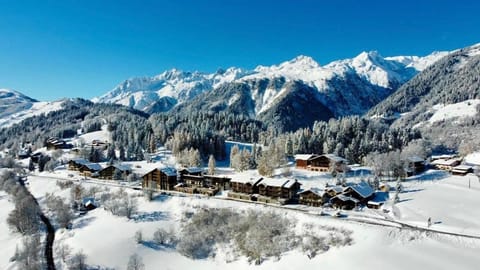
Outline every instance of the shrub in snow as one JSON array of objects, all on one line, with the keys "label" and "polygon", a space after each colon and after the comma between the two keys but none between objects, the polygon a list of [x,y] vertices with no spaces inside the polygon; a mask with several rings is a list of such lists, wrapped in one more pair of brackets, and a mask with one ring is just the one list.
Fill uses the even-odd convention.
[{"label": "shrub in snow", "polygon": [[70,270],[87,270],[88,268],[87,264],[86,263],[86,255],[81,251],[73,255],[68,264]]},{"label": "shrub in snow", "polygon": [[143,242],[143,234],[141,230],[139,230],[135,232],[134,238],[136,243],[139,244]]},{"label": "shrub in snow", "polygon": [[168,231],[162,228],[159,228],[154,232],[153,237],[154,242],[158,245],[175,246],[177,240],[175,236],[175,234],[172,229]]},{"label": "shrub in snow", "polygon": [[11,261],[15,261],[18,269],[33,270],[42,269],[43,267],[43,260],[41,250],[42,252],[40,237],[37,233],[36,235],[27,236],[23,238],[22,243],[23,248],[19,249],[17,246],[14,256],[11,259]]},{"label": "shrub in snow", "polygon": [[127,270],[141,270],[145,269],[145,266],[142,259],[139,255],[135,253],[130,256],[127,266]]},{"label": "shrub in snow", "polygon": [[56,183],[57,186],[60,187],[61,190],[64,190],[73,186],[74,184],[74,182],[70,180],[62,181],[57,180]]}]

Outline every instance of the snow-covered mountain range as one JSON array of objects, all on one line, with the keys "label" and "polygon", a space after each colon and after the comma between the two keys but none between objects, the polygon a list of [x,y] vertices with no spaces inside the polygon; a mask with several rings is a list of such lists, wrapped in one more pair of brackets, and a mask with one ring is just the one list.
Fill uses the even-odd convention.
[{"label": "snow-covered mountain range", "polygon": [[[214,73],[186,72],[174,69],[153,77],[134,78],[126,80],[104,95],[92,100],[96,102],[115,103],[128,106],[151,113],[162,111],[167,111],[177,105],[192,99],[201,93],[215,89],[225,84],[234,83],[242,83],[266,79],[283,78],[286,82],[293,81],[300,81],[324,94],[323,103],[333,111],[336,116],[362,113],[380,101],[418,73],[442,57],[449,52],[435,52],[424,57],[409,56],[383,57],[377,52],[363,52],[354,58],[336,61],[326,65],[322,66],[309,56],[300,56],[277,65],[269,66],[259,66],[253,70],[248,71],[233,67],[226,70],[220,70]],[[282,95],[284,89],[273,87],[267,91],[261,98],[253,97],[257,113],[264,112]],[[338,108],[331,106],[340,100],[343,105]],[[366,99],[371,100],[366,104],[357,101]]]}]

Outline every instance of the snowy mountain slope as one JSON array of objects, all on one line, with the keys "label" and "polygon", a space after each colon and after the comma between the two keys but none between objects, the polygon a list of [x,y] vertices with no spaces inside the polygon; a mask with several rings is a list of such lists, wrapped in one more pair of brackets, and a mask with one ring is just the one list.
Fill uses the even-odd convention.
[{"label": "snowy mountain slope", "polygon": [[36,100],[26,96],[19,92],[13,90],[7,89],[0,89],[0,119],[6,116],[20,111],[26,109],[30,108]]},{"label": "snowy mountain slope", "polygon": [[413,126],[430,118],[435,110],[434,106],[440,104],[446,105],[458,103],[473,99],[478,99],[480,96],[480,82],[479,78],[480,70],[480,44],[478,44],[455,51],[431,65],[419,74],[399,88],[400,89],[369,111],[369,116],[389,116],[401,113],[409,113],[397,121],[399,125],[407,124]]},{"label": "snowy mountain slope", "polygon": [[5,89],[0,89],[0,128],[8,127],[16,123],[18,123],[27,118],[45,113],[62,109],[63,100],[51,102],[43,102],[37,101],[31,98],[26,96],[19,92],[11,90]]},{"label": "snowy mountain slope", "polygon": [[[209,91],[228,83],[244,83],[249,84],[267,79],[271,80],[277,78],[286,81],[301,81],[305,84],[316,89],[324,95],[323,102],[337,116],[363,113],[371,107],[383,99],[424,68],[441,57],[446,53],[435,53],[425,57],[403,56],[384,58],[376,52],[364,52],[354,58],[336,61],[324,66],[319,65],[313,58],[306,56],[300,56],[277,65],[267,66],[259,66],[251,71],[246,71],[236,68],[230,68],[225,71],[221,70],[211,74],[196,72],[184,72],[175,69],[150,78],[135,78],[127,80],[103,96],[94,99],[95,102],[116,103],[136,108],[150,113],[167,111],[176,106],[190,100],[199,94]],[[276,100],[280,96],[283,88],[273,86],[259,99],[254,90],[251,97],[255,102],[255,114],[266,111]],[[337,108],[337,102],[339,98],[341,103]],[[168,100],[162,99],[168,96]]]}]

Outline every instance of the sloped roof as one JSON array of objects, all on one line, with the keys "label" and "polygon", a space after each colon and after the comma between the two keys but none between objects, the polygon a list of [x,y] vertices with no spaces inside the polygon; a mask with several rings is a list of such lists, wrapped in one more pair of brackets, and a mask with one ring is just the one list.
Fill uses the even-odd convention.
[{"label": "sloped roof", "polygon": [[473,166],[467,165],[460,165],[453,167],[452,172],[461,172],[459,173],[468,172],[469,170],[473,170]]},{"label": "sloped roof", "polygon": [[327,190],[327,192],[332,190],[336,192],[336,193],[340,193],[344,191],[344,187],[340,186],[329,186],[331,187],[327,187],[325,190],[326,192]]},{"label": "sloped roof", "polygon": [[168,176],[177,176],[177,172],[174,168],[170,167],[164,167],[166,168],[158,169],[162,172]]},{"label": "sloped roof", "polygon": [[131,171],[131,169],[128,165],[122,164],[116,164],[112,166],[121,171]]},{"label": "sloped roof", "polygon": [[182,171],[185,170],[190,174],[196,173],[200,173],[203,172],[203,169],[198,167],[191,167],[183,169],[182,170]]},{"label": "sloped roof", "polygon": [[319,196],[323,196],[324,192],[325,191],[319,188],[313,187],[308,189],[307,189],[297,193],[299,194],[303,194],[309,192],[311,192]]},{"label": "sloped roof", "polygon": [[449,160],[442,159],[439,159],[435,160],[430,164],[437,165],[452,166],[456,164],[458,164],[459,161],[456,159],[447,159]]},{"label": "sloped roof", "polygon": [[367,198],[371,196],[374,192],[374,191],[371,186],[367,183],[365,182],[361,182],[347,187],[345,190],[346,191],[350,189],[351,189],[359,195],[364,198]]},{"label": "sloped roof", "polygon": [[94,171],[98,171],[102,170],[102,166],[100,164],[96,163],[87,163],[82,165],[86,167],[89,169]]},{"label": "sloped roof", "polygon": [[359,203],[359,199],[358,201],[357,199],[350,196],[347,196],[343,194],[340,194],[336,196],[331,199],[332,200],[337,199],[345,202],[348,201],[353,201],[355,203]]},{"label": "sloped roof", "polygon": [[289,180],[283,179],[265,178],[263,178],[261,182],[258,185],[270,186],[275,187],[282,187],[289,182]]},{"label": "sloped roof", "polygon": [[418,156],[411,156],[407,158],[408,161],[416,163],[418,162],[422,162],[426,161],[422,158]]},{"label": "sloped roof", "polygon": [[295,155],[295,160],[309,160],[313,158],[319,157],[319,155],[313,154],[299,154]]},{"label": "sloped roof", "polygon": [[327,157],[327,158],[336,162],[346,162],[348,161],[344,158],[338,156],[334,154],[325,154],[321,156]]},{"label": "sloped roof", "polygon": [[249,183],[253,185],[258,182],[264,179],[261,177],[251,177],[239,175],[234,175],[231,180],[231,182],[237,183],[241,183],[245,184]]},{"label": "sloped roof", "polygon": [[84,165],[84,164],[88,164],[90,162],[82,158],[73,158],[75,159],[70,159],[69,162],[71,161],[77,164]]}]

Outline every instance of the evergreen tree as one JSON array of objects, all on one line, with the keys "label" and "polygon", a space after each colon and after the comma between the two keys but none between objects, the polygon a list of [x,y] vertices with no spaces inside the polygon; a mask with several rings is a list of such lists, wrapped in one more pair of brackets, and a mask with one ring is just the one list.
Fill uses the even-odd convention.
[{"label": "evergreen tree", "polygon": [[215,170],[216,164],[215,159],[213,155],[210,155],[208,163],[208,172],[210,175],[214,175],[215,174]]}]

